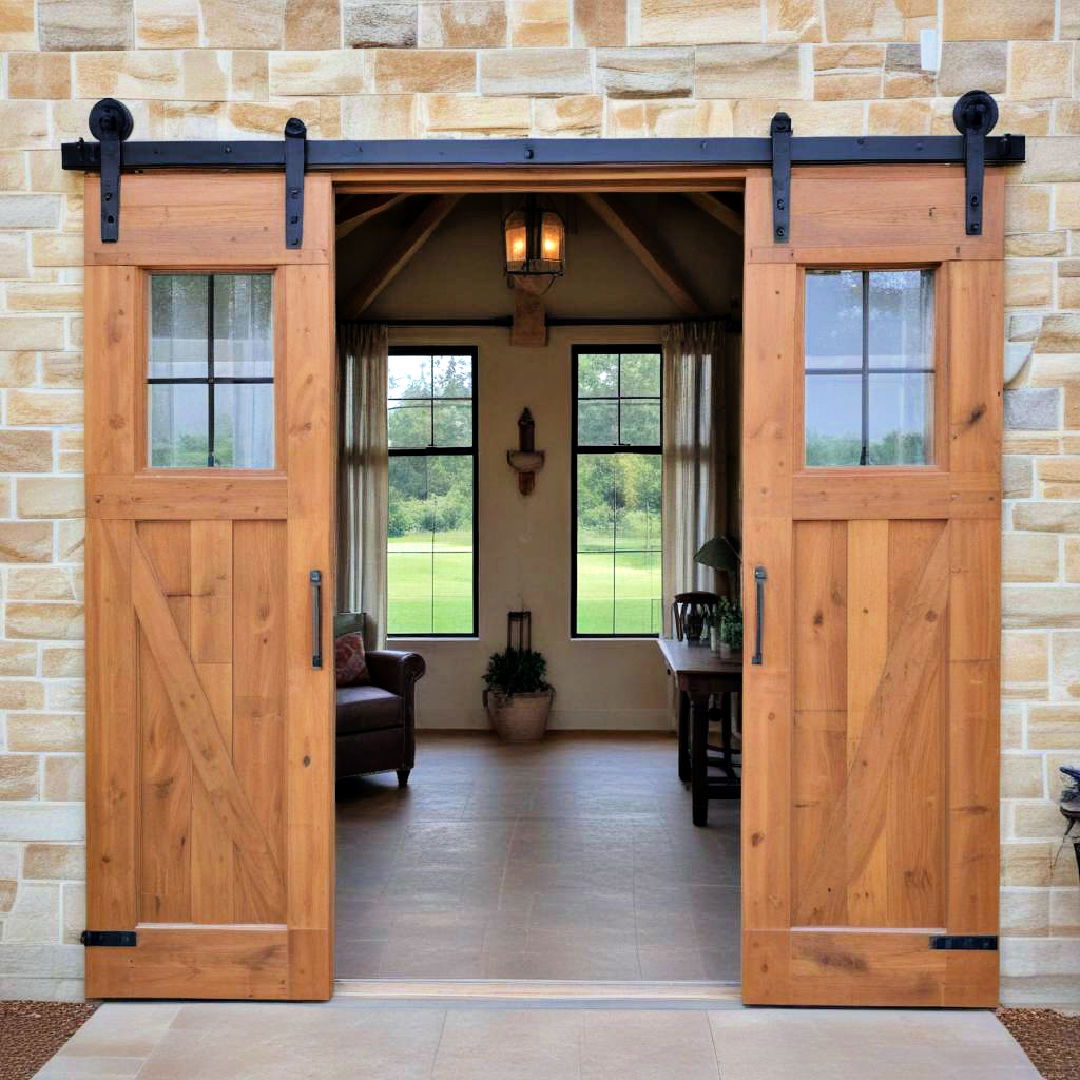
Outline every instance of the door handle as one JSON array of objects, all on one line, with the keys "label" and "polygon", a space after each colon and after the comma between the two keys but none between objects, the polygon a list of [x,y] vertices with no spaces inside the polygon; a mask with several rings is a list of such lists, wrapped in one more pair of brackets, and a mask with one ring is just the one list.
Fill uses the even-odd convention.
[{"label": "door handle", "polygon": [[755,651],[750,662],[754,665],[763,665],[764,612],[765,604],[765,583],[767,579],[767,573],[764,566],[758,565],[754,570],[755,589],[756,593],[755,608]]},{"label": "door handle", "polygon": [[316,669],[322,669],[324,665],[322,647],[322,573],[318,570],[311,570],[309,576],[311,587],[311,623],[312,667]]}]

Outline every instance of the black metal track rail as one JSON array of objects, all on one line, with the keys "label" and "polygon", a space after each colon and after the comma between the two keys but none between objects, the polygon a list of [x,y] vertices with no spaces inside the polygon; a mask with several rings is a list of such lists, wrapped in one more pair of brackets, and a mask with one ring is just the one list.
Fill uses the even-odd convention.
[{"label": "black metal track rail", "polygon": [[993,97],[977,89],[960,97],[952,115],[959,135],[917,136],[794,136],[789,115],[776,113],[767,138],[420,140],[308,140],[303,120],[289,118],[281,141],[128,141],[134,124],[129,110],[119,101],[107,97],[94,105],[88,125],[98,142],[67,142],[61,148],[63,169],[101,173],[101,242],[116,243],[120,235],[120,174],[170,168],[285,171],[285,230],[287,247],[300,248],[303,242],[303,175],[308,171],[377,168],[473,167],[522,169],[526,187],[528,169],[538,167],[770,166],[772,171],[773,237],[776,244],[790,244],[790,196],[792,167],[809,165],[926,164],[963,163],[965,170],[965,222],[969,236],[982,232],[984,166],[1023,162],[1026,153],[1024,136],[989,136],[999,116]]}]

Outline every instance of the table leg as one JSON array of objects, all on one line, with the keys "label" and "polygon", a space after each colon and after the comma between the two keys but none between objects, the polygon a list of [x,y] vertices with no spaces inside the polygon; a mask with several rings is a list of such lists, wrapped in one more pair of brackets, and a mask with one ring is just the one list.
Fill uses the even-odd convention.
[{"label": "table leg", "polygon": [[733,764],[732,744],[734,701],[734,695],[730,692],[724,694],[721,709],[721,731],[722,763],[724,771],[731,780],[737,781],[738,777]]},{"label": "table leg", "polygon": [[691,773],[692,821],[695,826],[704,826],[708,824],[708,725],[709,719],[708,696],[695,696],[691,702]]},{"label": "table leg", "polygon": [[677,690],[678,696],[678,774],[680,782],[684,784],[689,784],[691,779],[690,768],[690,754],[689,749],[690,735],[689,726],[690,700],[688,694],[681,690]]}]

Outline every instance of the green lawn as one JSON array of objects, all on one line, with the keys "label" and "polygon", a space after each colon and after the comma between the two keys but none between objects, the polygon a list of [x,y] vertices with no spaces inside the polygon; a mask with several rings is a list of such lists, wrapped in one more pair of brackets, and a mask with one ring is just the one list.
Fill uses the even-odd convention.
[{"label": "green lawn", "polygon": [[[391,635],[421,635],[431,633],[470,633],[472,629],[472,559],[467,532],[436,535],[435,543],[415,537],[391,538],[388,553],[388,628]],[[632,633],[659,633],[661,558],[659,550],[642,554],[585,552],[578,555],[578,632],[587,634]]]}]

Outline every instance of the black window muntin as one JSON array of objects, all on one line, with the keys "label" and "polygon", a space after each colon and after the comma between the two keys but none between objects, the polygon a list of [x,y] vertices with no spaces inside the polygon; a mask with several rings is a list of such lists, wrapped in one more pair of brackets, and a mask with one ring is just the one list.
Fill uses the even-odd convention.
[{"label": "black window muntin", "polygon": [[[570,595],[571,637],[587,639],[636,638],[647,639],[659,637],[657,633],[637,633],[627,632],[595,633],[579,631],[578,624],[578,461],[581,455],[648,454],[662,457],[663,425],[663,355],[661,346],[654,344],[594,344],[576,345],[572,347],[572,442],[571,486],[571,590]],[[647,396],[621,395],[621,363],[618,364],[616,397],[589,397],[585,401],[656,401],[660,407],[659,441],[655,444],[581,444],[579,436],[579,405],[580,401],[579,364],[580,356],[606,353],[615,355],[651,353],[656,355],[660,362],[660,393],[657,397]],[[621,436],[622,410],[617,408],[617,433]],[[638,553],[627,549],[626,554]]]},{"label": "black window muntin", "polygon": [[[389,347],[387,356],[422,355],[433,357],[449,355],[470,357],[471,398],[435,398],[433,391],[427,399],[417,398],[417,402],[427,401],[429,409],[429,431],[434,442],[434,405],[436,401],[470,401],[471,408],[470,445],[465,447],[439,447],[435,446],[388,448],[388,456],[396,457],[472,456],[472,488],[473,496],[471,537],[472,541],[471,592],[472,626],[470,630],[450,633],[442,632],[406,632],[388,633],[387,638],[470,638],[478,636],[479,600],[479,566],[478,519],[479,501],[478,478],[478,348],[474,346],[448,346],[403,345]],[[389,401],[406,399],[388,399],[388,419],[389,415]]]}]

